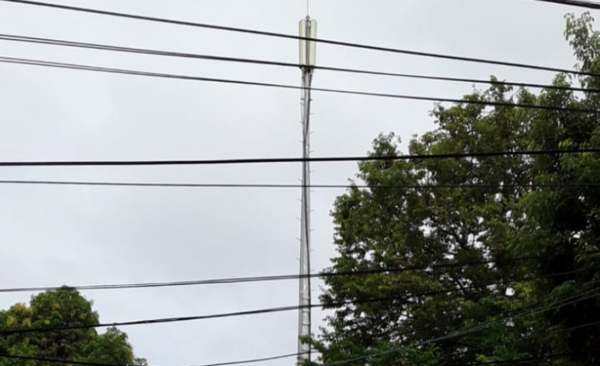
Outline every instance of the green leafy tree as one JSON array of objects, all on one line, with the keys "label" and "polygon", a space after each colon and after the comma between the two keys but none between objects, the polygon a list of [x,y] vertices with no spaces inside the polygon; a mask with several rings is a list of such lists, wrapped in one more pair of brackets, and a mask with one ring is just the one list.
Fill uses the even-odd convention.
[{"label": "green leafy tree", "polygon": [[[18,332],[0,337],[0,366],[50,366],[52,362],[29,361],[14,359],[5,356],[18,356],[124,365],[148,366],[144,359],[135,359],[132,348],[125,333],[115,328],[109,328],[104,334],[98,334],[94,328],[35,332]],[[16,304],[9,309],[0,313],[0,331],[57,328],[85,326],[93,326],[99,324],[99,317],[92,307],[92,302],[86,299],[75,290],[67,287],[58,290],[46,292],[32,297],[29,306],[25,304]]]},{"label": "green leafy tree", "polygon": [[134,361],[134,365],[137,366],[149,366],[147,360],[143,358],[136,358]]},{"label": "green leafy tree", "polygon": [[[539,358],[539,364],[586,365],[600,362],[593,351],[600,349],[600,327],[589,326],[570,331],[564,330],[600,321],[600,303],[596,297],[554,310],[527,314],[524,309],[555,303],[580,291],[593,289],[599,275],[600,207],[600,155],[590,153],[450,159],[417,159],[409,161],[372,161],[360,163],[358,177],[368,189],[352,188],[337,199],[332,212],[336,233],[334,243],[338,253],[327,273],[410,267],[431,267],[426,271],[410,271],[361,276],[329,276],[325,278],[326,288],[321,301],[335,310],[313,346],[321,352],[320,362],[324,364],[384,352],[378,356],[360,359],[351,364],[376,366],[408,364],[444,365]],[[524,89],[512,89],[493,78],[490,88],[464,96],[464,102],[448,108],[438,105],[432,113],[438,128],[408,142],[408,153],[412,155],[449,154],[600,148],[600,122],[597,113],[524,108],[519,105],[597,110],[600,106],[600,77],[586,76],[573,80],[564,75],[557,75],[552,86],[536,94]],[[600,36],[591,29],[591,17],[585,14],[580,18],[568,15],[565,35],[574,49],[583,73],[600,75]],[[380,135],[373,143],[372,156],[396,156],[400,154],[396,136]],[[495,261],[491,264],[439,268],[445,263]],[[578,82],[590,92],[576,94],[567,88]],[[497,325],[470,332],[473,327],[500,321]],[[488,102],[497,106],[487,107],[469,101]],[[559,353],[566,354],[555,358],[543,357]],[[341,307],[332,305],[340,302],[349,304]]]}]

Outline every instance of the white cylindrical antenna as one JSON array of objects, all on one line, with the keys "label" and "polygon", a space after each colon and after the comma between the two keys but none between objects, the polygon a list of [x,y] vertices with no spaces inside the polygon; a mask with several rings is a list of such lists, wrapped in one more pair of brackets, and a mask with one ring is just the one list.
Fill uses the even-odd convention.
[{"label": "white cylindrical antenna", "polygon": [[[312,67],[316,66],[316,42],[308,41],[304,39],[300,39],[300,65],[304,67]],[[300,21],[299,28],[299,34],[301,38],[307,38],[316,39],[317,31],[317,21],[313,19],[307,18]]]}]

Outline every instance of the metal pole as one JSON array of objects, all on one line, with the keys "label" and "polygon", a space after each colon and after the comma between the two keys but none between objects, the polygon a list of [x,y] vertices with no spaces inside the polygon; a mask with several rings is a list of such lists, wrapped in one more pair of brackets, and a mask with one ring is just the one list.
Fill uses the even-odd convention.
[{"label": "metal pole", "polygon": [[[302,94],[302,155],[305,159],[302,164],[302,191],[301,206],[300,267],[299,300],[300,305],[298,331],[300,337],[311,337],[311,281],[309,276],[311,272],[310,259],[310,236],[311,232],[310,225],[310,164],[306,159],[310,157],[310,123],[311,87],[314,68],[313,69],[314,56],[311,52],[311,46],[310,42],[301,42]],[[298,363],[311,359],[311,345],[303,343],[299,338],[298,345]],[[305,23],[305,29],[300,31],[307,37],[314,33],[315,29],[310,29],[315,24],[307,17]]]}]

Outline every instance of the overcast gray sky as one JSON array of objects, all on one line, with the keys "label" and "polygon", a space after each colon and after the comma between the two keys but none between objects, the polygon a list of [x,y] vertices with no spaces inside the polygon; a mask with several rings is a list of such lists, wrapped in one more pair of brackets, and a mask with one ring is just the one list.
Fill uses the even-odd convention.
[{"label": "overcast gray sky", "polygon": [[[120,188],[0,185],[0,287],[73,285],[180,280],[297,273],[298,269],[300,190]],[[189,159],[301,156],[299,92],[283,90],[94,73],[0,64],[0,160]],[[575,61],[563,37],[564,13],[578,9],[527,0],[313,0],[311,15],[319,21],[319,37],[398,48],[571,68]],[[297,41],[287,40],[92,15],[0,2],[0,33],[45,37],[186,52],[297,62]],[[203,364],[296,352],[297,312],[264,315],[164,325],[125,327],[137,354],[155,365]],[[433,103],[314,93],[313,156],[364,155],[379,132],[395,132],[407,140],[434,127],[429,114]],[[103,322],[204,314],[297,304],[297,282],[287,282],[85,293],[94,302]],[[170,18],[296,34],[299,19],[305,16],[305,1],[296,0],[84,0],[60,3]],[[299,70],[8,43],[0,40],[0,55],[162,72],[292,84],[299,84]],[[94,168],[1,168],[0,179],[49,179],[214,183],[297,183],[301,172],[299,164],[265,166]],[[549,83],[553,75],[547,73],[429,59],[321,45],[317,46],[319,65],[487,79],[492,74],[507,80]],[[472,85],[317,72],[313,86],[458,98],[472,90]],[[324,269],[335,252],[332,243],[333,228],[329,214],[334,198],[344,190],[316,190],[313,195],[313,269]],[[313,183],[343,184],[357,172],[355,163],[314,165]],[[0,308],[29,299],[30,294],[2,294]],[[294,358],[268,363],[274,366],[293,365]],[[314,312],[316,324],[324,314]]]}]

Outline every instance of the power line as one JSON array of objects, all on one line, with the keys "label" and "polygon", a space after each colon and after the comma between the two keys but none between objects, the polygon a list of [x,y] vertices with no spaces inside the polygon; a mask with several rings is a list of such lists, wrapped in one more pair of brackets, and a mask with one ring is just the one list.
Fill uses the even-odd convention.
[{"label": "power line", "polygon": [[600,4],[598,3],[594,3],[585,1],[573,0],[535,0],[535,1],[551,3],[569,6],[582,7],[591,9],[600,10]]},{"label": "power line", "polygon": [[[127,187],[172,188],[246,188],[269,189],[293,189],[302,188],[304,185],[296,184],[272,184],[250,183],[184,183],[140,182],[72,181],[40,180],[0,180],[0,184],[29,185],[72,186]],[[528,188],[532,189],[543,188],[569,188],[592,187],[600,187],[600,183],[578,183],[574,184],[564,183],[557,183],[555,184],[499,184],[495,185],[489,184],[461,184],[449,185],[445,184],[389,185],[343,184],[312,184],[308,186],[311,189],[350,189],[354,188],[363,189],[491,189],[514,188]]]},{"label": "power line", "polygon": [[[130,75],[183,80],[251,86],[295,90],[305,90],[305,87],[285,84],[258,82],[242,80],[226,79],[202,77],[174,74],[147,72],[134,70],[109,68],[77,64],[63,63],[31,59],[27,59],[7,57],[0,57],[0,62],[4,63],[59,68],[76,70]],[[596,114],[598,110],[590,109],[563,107],[557,107],[516,103],[447,98],[384,93],[325,88],[317,88],[311,87],[311,91],[351,95],[410,100],[436,102],[446,102],[460,104],[531,109],[536,110],[559,111],[563,112],[592,113]]]},{"label": "power line", "polygon": [[[571,352],[570,352],[568,353],[550,354],[550,355],[530,357],[517,359],[513,359],[494,361],[471,362],[455,364],[445,364],[445,366],[475,366],[484,365],[507,364],[517,364],[520,362],[526,362],[538,360],[546,360],[552,358],[566,357],[576,354]],[[419,365],[419,363],[404,363],[399,366],[415,365]]]},{"label": "power line", "polygon": [[[72,365],[91,366],[130,366],[128,365],[99,363],[82,361],[75,361],[62,359],[41,357],[16,355],[4,354],[0,353],[0,358],[17,359],[27,361],[33,361],[57,363]],[[294,353],[292,354],[287,354],[262,358],[251,359],[238,361],[225,362],[197,365],[192,366],[229,366],[243,364],[249,364],[261,362],[265,362],[288,358],[296,357],[300,354]]]},{"label": "power line", "polygon": [[261,358],[250,359],[248,360],[232,361],[216,363],[199,365],[194,366],[227,366],[244,364],[248,364],[262,362],[267,362],[287,358],[296,357],[300,355],[299,353],[292,353],[280,355]]},{"label": "power line", "polygon": [[296,306],[286,306],[284,307],[279,307],[244,311],[195,316],[150,319],[135,321],[78,325],[59,327],[45,328],[4,330],[0,332],[0,336],[7,336],[16,334],[33,333],[40,333],[64,331],[81,329],[102,328],[109,327],[142,325],[159,324],[184,322],[234,317],[243,316],[257,315],[298,310],[304,307]]},{"label": "power line", "polygon": [[[202,366],[228,366],[261,362],[265,362],[282,359],[296,357],[301,354],[296,353],[289,354],[273,356],[236,361],[232,361],[199,365]],[[122,365],[104,364],[72,361],[60,359],[32,357],[28,356],[10,355],[1,355],[1,357],[16,359],[46,362],[65,363],[86,366],[120,366]],[[594,322],[592,323],[586,323],[581,325],[559,330],[551,333],[552,334],[566,332],[587,327],[598,325],[600,324],[600,322]],[[505,360],[504,361],[467,363],[467,365],[479,365],[501,363],[508,363],[513,361]],[[570,355],[570,353],[550,355],[540,358],[556,357]],[[530,339],[534,337],[525,337],[514,340],[514,341],[510,343],[514,343]],[[436,360],[442,360],[455,354],[452,354],[439,356]],[[415,363],[402,364],[402,366],[412,365]],[[488,348],[489,347],[481,347],[477,350]],[[529,359],[520,359],[519,361],[531,360]],[[539,335],[535,337],[540,337]]]},{"label": "power line", "polygon": [[[597,291],[599,289],[596,288],[579,294],[548,307],[523,313],[519,315],[480,325],[474,327],[466,330],[421,342],[414,343],[415,346],[421,346],[461,336],[502,324],[508,320],[515,320],[551,310],[556,307],[569,305],[595,297],[600,295]],[[372,353],[348,359],[325,364],[324,366],[333,366],[346,364],[362,360],[367,360],[372,358],[378,356],[394,353],[406,348],[404,347],[398,347],[384,351]],[[577,299],[577,297],[591,293],[591,295]],[[574,298],[576,299],[569,302],[567,302]]]},{"label": "power line", "polygon": [[[293,357],[298,355],[296,354],[283,355],[245,361],[224,362],[216,364],[204,365],[205,366],[221,366],[257,362],[282,358]],[[567,301],[571,299],[575,299],[591,291],[588,291],[564,300],[545,309],[542,308],[541,311],[547,311],[557,306],[563,306],[587,299],[585,298],[576,300],[569,303]],[[18,333],[35,332],[42,331],[41,329],[30,329],[26,330],[17,330]],[[73,327],[69,327],[69,329],[78,329],[99,327],[103,325],[95,325],[97,326]],[[67,330],[66,328],[59,329],[57,328],[50,328],[43,331],[50,331]],[[520,315],[523,317],[535,314],[534,310]],[[14,334],[15,330],[0,332],[0,334]],[[498,322],[495,322],[484,325],[488,327],[500,323]],[[421,295],[434,294],[439,292],[422,293]],[[382,301],[382,299],[373,300],[365,301],[364,302]],[[112,326],[121,325],[113,322]],[[575,328],[580,328],[587,325],[582,325]],[[350,361],[339,361],[342,363],[346,363]],[[519,317],[517,316],[510,318],[516,319]],[[459,289],[454,289],[450,291],[455,291]],[[483,286],[489,286],[490,284],[486,285],[480,285]],[[89,366],[97,366],[91,364]],[[416,297],[416,294],[411,295]],[[391,299],[398,299],[396,298],[388,298]],[[353,302],[358,304],[358,301]],[[597,294],[593,294],[595,297]],[[107,324],[102,326],[108,326]],[[15,357],[21,357],[20,355]]]},{"label": "power line", "polygon": [[109,364],[103,363],[82,361],[78,361],[62,359],[45,357],[27,356],[8,354],[0,353],[0,359],[4,358],[9,359],[27,361],[32,361],[54,363],[69,365],[90,366],[128,366],[130,365],[118,364]]},{"label": "power line", "polygon": [[597,76],[596,74],[586,72],[536,65],[467,57],[432,53],[377,46],[340,41],[320,38],[316,39],[287,34],[249,29],[208,24],[147,16],[88,8],[79,7],[24,0],[0,0],[6,2],[37,6],[79,12],[154,22],[177,25],[249,34],[286,39],[303,40],[325,44],[376,51],[416,56],[436,58],[457,61],[490,64],[502,66],[532,69],[542,71],[546,71],[572,74],[576,75]]},{"label": "power line", "polygon": [[581,270],[563,273],[509,281],[499,283],[497,282],[472,285],[459,288],[446,289],[388,297],[375,298],[363,300],[351,300],[336,302],[325,304],[318,303],[307,306],[298,305],[243,311],[195,316],[163,318],[121,322],[92,324],[84,324],[58,327],[36,328],[27,328],[7,330],[0,331],[0,336],[8,336],[16,334],[51,332],[85,329],[125,326],[145,325],[207,320],[243,316],[260,315],[274,313],[300,310],[306,308],[316,308],[321,307],[329,309],[351,304],[364,304],[412,298],[418,296],[429,296],[461,292],[467,289],[473,289],[486,287],[496,285],[505,285],[520,281],[528,281],[572,273],[581,272]]},{"label": "power line", "polygon": [[[562,329],[548,333],[541,334],[534,336],[521,337],[513,340],[506,344],[512,344],[524,341],[547,336],[571,331],[581,329],[588,327],[596,326],[600,325],[600,321],[589,323],[585,323],[581,325],[575,326],[568,328]],[[488,346],[478,347],[467,352],[467,354],[472,354],[478,351],[494,347],[492,344]],[[440,356],[442,357],[436,358],[442,360],[448,357],[457,355],[462,354],[459,352],[456,352],[445,355]],[[408,366],[407,364],[402,366]]]},{"label": "power line", "polygon": [[[506,343],[502,343],[502,345],[511,344],[533,339],[561,333],[568,332],[588,327],[591,327],[600,325],[600,321],[596,321],[598,322],[587,323],[578,326],[574,326],[569,328],[562,329],[555,331],[534,336],[521,337]],[[434,360],[444,361],[450,357],[460,355],[471,355],[476,353],[479,351],[495,347],[495,345],[484,346],[475,348],[463,353],[460,351],[454,352],[447,354],[443,354],[438,357],[435,357]],[[413,363],[408,363],[402,364],[402,366],[419,365],[419,363],[411,362]],[[467,363],[463,365],[468,365],[472,363]]]},{"label": "power line", "polygon": [[[71,47],[139,54],[172,57],[198,59],[205,60],[251,64],[282,67],[299,68],[299,64],[284,62],[242,58],[238,58],[219,56],[146,49],[92,43],[76,42],[64,40],[13,35],[4,34],[0,34],[0,40],[22,42],[38,44]],[[575,92],[581,92],[600,93],[600,89],[589,89],[578,87],[560,86],[543,84],[503,81],[495,81],[482,79],[460,78],[387,72],[347,68],[332,67],[326,66],[314,66],[313,68],[317,70],[336,72],[382,76],[430,80],[452,82],[498,85],[503,85],[516,87],[574,91]]]},{"label": "power line", "polygon": [[[548,257],[530,256],[511,259],[499,260],[492,260],[436,264],[432,264],[427,266],[408,266],[400,268],[385,268],[368,270],[337,272],[325,272],[317,274],[302,275],[298,274],[288,275],[262,276],[214,279],[186,281],[141,283],[99,285],[67,286],[72,289],[85,291],[96,290],[108,290],[125,289],[146,288],[169,287],[191,286],[208,285],[231,284],[257,282],[295,280],[305,278],[330,278],[352,276],[360,276],[376,274],[385,274],[400,273],[418,271],[428,271],[440,269],[457,268],[480,265],[499,264],[505,264],[531,260],[547,258]],[[11,288],[0,288],[0,293],[31,292],[59,290],[64,287],[51,286],[53,287],[33,287]],[[562,275],[561,273],[553,276]]]},{"label": "power line", "polygon": [[[16,359],[37,361],[44,362],[51,362],[72,364],[86,366],[122,366],[120,365],[105,364],[86,362],[75,362],[66,360],[35,357],[12,355],[1,355],[1,357]],[[201,365],[204,366],[226,366],[253,363],[287,358],[296,357],[300,354],[294,353],[268,357],[251,359],[238,361],[224,362]],[[583,328],[600,324],[600,322],[596,322],[594,323],[588,323],[577,326],[556,331],[550,334],[559,333]],[[467,363],[467,365],[480,365],[509,363],[512,361],[506,360],[501,361],[496,361]],[[566,353],[545,356],[544,358],[564,356],[570,355]],[[440,361],[454,354],[449,354],[436,358]],[[529,339],[533,337],[525,337],[513,341],[513,343]],[[414,363],[403,364],[403,366],[413,365]],[[525,359],[521,359],[518,361],[525,361]],[[544,311],[551,310],[551,307]],[[323,366],[332,365],[330,364],[326,364]]]},{"label": "power line", "polygon": [[[503,310],[493,312],[486,314],[489,317],[494,317],[500,315],[507,315],[526,310],[534,309],[537,307],[543,307],[543,305],[551,305],[552,298],[547,298],[543,300],[526,306],[513,309]],[[515,279],[514,282],[525,281],[523,282],[528,282],[540,279],[558,277],[573,274],[592,271],[583,269],[584,270],[578,270],[539,276],[529,278]],[[425,330],[429,330],[432,328],[431,327],[413,328],[406,331],[397,333],[396,336],[403,336]],[[465,317],[460,317],[452,320],[449,324],[452,324],[466,320]],[[470,351],[474,351],[489,348],[489,347],[479,347]],[[455,352],[446,356],[458,355],[462,352]],[[536,338],[534,336],[530,336],[522,339]]]},{"label": "power line", "polygon": [[261,158],[227,159],[183,160],[141,160],[119,161],[18,161],[0,161],[0,167],[33,167],[80,166],[165,166],[188,165],[229,165],[262,164],[297,163],[308,161],[317,163],[334,162],[392,161],[409,160],[432,160],[449,159],[474,158],[504,157],[513,156],[532,156],[589,153],[599,153],[600,149],[596,148],[585,148],[583,149],[545,150],[466,153],[444,154],[412,155],[380,156],[352,156],[330,157],[292,158]]},{"label": "power line", "polygon": [[[33,361],[64,364],[68,365],[89,366],[128,366],[121,364],[111,364],[91,362],[81,361],[75,361],[63,359],[43,357],[27,356],[4,354],[0,354],[0,358],[4,358],[27,361]],[[505,364],[508,363],[523,362],[553,358],[564,357],[569,355],[573,355],[573,353],[564,353],[560,354],[555,354],[543,356],[520,359],[480,362],[464,363],[459,365],[471,365],[475,366],[480,365]],[[260,359],[236,362],[226,362],[222,363],[201,365],[202,366],[223,366],[254,363],[262,361],[267,361],[286,358],[296,357],[301,354],[295,353],[294,354],[278,356],[264,360],[260,360]],[[399,366],[404,366],[407,364],[402,364]]]},{"label": "power line", "polygon": [[[600,325],[600,321],[596,322],[590,323],[558,330],[548,333],[518,338],[508,343],[511,344],[527,340],[538,338],[545,336],[571,331],[590,326]],[[552,296],[542,301],[523,307],[506,311],[497,312],[489,315],[490,317],[500,315],[505,315],[519,311],[534,309],[537,307],[543,308],[544,303],[553,306],[551,303]],[[444,354],[436,359],[444,359],[449,357],[464,354],[460,351],[456,351],[448,354]],[[493,344],[488,346],[483,346],[472,349],[466,353],[470,354],[493,347]],[[563,299],[562,302],[575,298],[571,297],[572,298]],[[561,301],[559,301],[558,305],[562,306]],[[422,328],[413,330],[416,331],[422,330]],[[400,333],[401,336],[407,333]],[[456,319],[460,321],[465,319]],[[582,294],[574,296],[576,297]],[[412,364],[407,364],[407,366]],[[587,292],[582,293],[586,294]]]},{"label": "power line", "polygon": [[[5,354],[0,353],[0,359],[3,358],[27,361],[33,361],[55,363],[71,365],[90,366],[129,366],[131,365],[115,364],[111,364],[82,361],[76,361],[54,358],[28,356]],[[198,365],[192,365],[195,366],[228,366],[244,364],[249,364],[261,362],[265,362],[288,358],[299,356],[296,352],[292,354],[288,354],[276,356],[238,361],[225,362],[208,364]]]},{"label": "power line", "polygon": [[573,355],[573,353],[561,353],[557,354],[553,354],[541,356],[532,357],[516,359],[512,359],[496,361],[474,362],[455,364],[453,365],[451,364],[447,366],[466,366],[485,365],[508,364],[513,364],[521,362],[526,362],[538,360],[545,360],[553,358],[557,358],[569,356]]},{"label": "power line", "polygon": [[[53,359],[14,355],[2,355],[1,357],[16,359],[37,361],[44,362],[51,362],[72,364],[84,366],[122,366],[120,365],[105,364],[86,362],[76,362],[58,359]],[[203,366],[227,366],[260,362],[296,357],[300,354],[294,353],[292,354],[287,354],[268,357],[237,361],[215,363],[202,365]],[[596,325],[600,324],[600,322],[588,323],[570,328],[560,330],[552,333],[559,333]],[[508,359],[503,361],[475,363],[468,363],[468,365],[482,365],[500,363],[498,364],[509,363]],[[529,339],[533,337],[528,337],[524,338],[520,338],[512,342],[513,343]],[[451,354],[445,355],[437,358],[441,360],[453,355]],[[546,356],[547,357],[558,357],[558,355]],[[413,365],[411,364],[405,364],[403,366]],[[551,309],[551,307],[545,310]]]},{"label": "power line", "polygon": [[[521,337],[513,340],[505,344],[512,344],[524,341],[547,336],[566,332],[570,332],[576,330],[584,328],[589,327],[600,325],[600,321],[596,321],[598,322],[586,323],[580,325],[558,330],[548,333],[541,334],[533,336]],[[473,354],[479,351],[495,347],[493,345],[489,345],[472,349],[465,353],[458,351],[447,354],[442,355],[434,359],[438,360],[443,360],[449,357],[458,355]],[[417,363],[410,363],[409,364],[405,364],[402,366],[417,365]],[[534,305],[538,305],[547,302],[547,300],[540,303]]]},{"label": "power line", "polygon": [[[27,360],[33,361],[69,364],[84,366],[124,366],[126,365],[108,364],[89,362],[83,362],[52,358],[46,358],[30,356],[26,356],[3,354],[1,357],[12,359]],[[296,357],[300,354],[294,353],[291,354],[287,354],[268,357],[236,361],[224,362],[200,365],[203,366],[228,366],[261,362],[265,362],[275,360]],[[506,364],[506,363],[530,361],[536,359],[543,359],[567,356],[572,353],[559,354],[549,355],[541,357],[521,359],[483,362],[478,362],[466,363],[466,365],[473,365]],[[552,334],[570,331],[600,324],[600,322],[593,323],[587,323],[577,326],[556,331],[550,334]],[[525,337],[514,340],[512,343],[518,342],[532,338],[533,337]],[[454,354],[450,354],[435,358],[438,360],[446,359]],[[403,366],[415,365],[414,363],[403,364]],[[324,366],[331,365],[329,364],[325,364]],[[484,349],[483,347],[478,349]]]},{"label": "power line", "polygon": [[[556,334],[560,333],[567,332],[592,326],[600,325],[600,320],[599,322],[587,323],[581,325],[555,331],[546,335]],[[510,344],[541,337],[543,335],[538,335],[536,336],[531,336],[519,338],[510,342]],[[460,352],[455,352],[450,354],[442,355],[435,360],[443,360],[455,355],[460,354]],[[475,353],[473,352],[493,347],[491,346],[486,346],[474,349],[468,352],[470,354]],[[547,299],[534,305],[534,307],[538,305],[542,305],[550,300]],[[417,363],[409,363],[407,364],[402,364],[401,366],[417,365]],[[531,308],[530,306],[524,308],[512,310],[525,310]],[[294,353],[293,355],[284,355],[290,357],[296,357],[299,355]],[[498,315],[503,313],[499,313]]]}]

